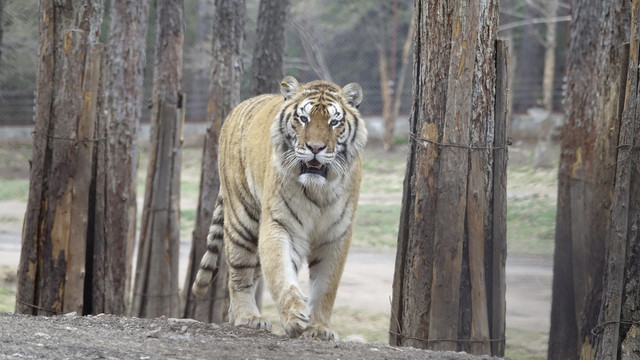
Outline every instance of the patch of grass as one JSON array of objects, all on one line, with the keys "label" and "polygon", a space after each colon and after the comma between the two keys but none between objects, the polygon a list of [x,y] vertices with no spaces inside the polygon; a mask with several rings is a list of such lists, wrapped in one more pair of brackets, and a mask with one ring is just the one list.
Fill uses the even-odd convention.
[{"label": "patch of grass", "polygon": [[520,360],[542,360],[547,358],[548,334],[542,332],[538,332],[514,328],[506,328],[506,338],[505,357]]},{"label": "patch of grass", "polygon": [[14,312],[15,308],[15,294],[16,296],[15,290],[6,288],[0,288],[0,312]]},{"label": "patch of grass", "polygon": [[0,179],[0,201],[13,200],[28,201],[29,185],[29,181],[28,177],[24,179]]},{"label": "patch of grass", "polygon": [[29,177],[29,160],[32,154],[33,150],[32,142],[30,141],[6,142],[0,142],[0,173],[3,177],[12,178]]},{"label": "patch of grass", "polygon": [[360,204],[355,216],[354,233],[352,244],[353,247],[392,251],[396,248],[400,214],[400,204],[383,205],[379,204]]},{"label": "patch of grass", "polygon": [[195,226],[196,209],[181,209],[180,214],[180,237],[184,239],[185,238],[189,238]]},{"label": "patch of grass", "polygon": [[180,185],[181,197],[182,198],[192,198],[196,199],[198,198],[200,189],[199,188],[199,179],[197,180],[182,180]]},{"label": "patch of grass", "polygon": [[555,194],[557,187],[557,169],[536,169],[529,167],[510,167],[507,168],[508,184],[509,190],[514,191],[526,190],[533,186],[540,192]]},{"label": "patch of grass", "polygon": [[394,139],[394,144],[396,145],[400,145],[408,143],[408,138],[405,136],[396,136]]},{"label": "patch of grass", "polygon": [[0,265],[0,312],[14,312],[15,308],[16,284],[16,277],[15,279],[16,270],[9,267],[5,265]]},{"label": "patch of grass", "polygon": [[387,152],[379,148],[366,147],[364,152],[363,171],[361,186],[361,193],[383,193],[402,192],[403,182],[406,165],[406,153],[397,149]]},{"label": "patch of grass", "polygon": [[556,214],[556,205],[554,201],[547,198],[531,197],[517,199],[519,198],[509,200],[507,211],[507,245],[510,253],[524,255],[539,255],[549,257],[553,255],[554,247],[555,226]]}]

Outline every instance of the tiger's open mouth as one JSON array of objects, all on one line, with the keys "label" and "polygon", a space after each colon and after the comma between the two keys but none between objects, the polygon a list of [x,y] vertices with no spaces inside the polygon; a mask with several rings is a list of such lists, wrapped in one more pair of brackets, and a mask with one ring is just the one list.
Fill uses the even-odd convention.
[{"label": "tiger's open mouth", "polygon": [[319,175],[325,178],[327,175],[328,167],[319,162],[316,158],[308,162],[301,162],[301,175],[306,174],[310,174]]}]

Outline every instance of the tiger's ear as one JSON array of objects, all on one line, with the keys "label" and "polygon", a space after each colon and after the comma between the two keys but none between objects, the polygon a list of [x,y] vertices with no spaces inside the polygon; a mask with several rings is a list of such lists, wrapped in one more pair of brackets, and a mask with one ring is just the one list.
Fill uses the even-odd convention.
[{"label": "tiger's ear", "polygon": [[286,76],[281,82],[281,94],[285,97],[285,101],[291,99],[294,95],[298,93],[300,86],[299,82],[292,76]]},{"label": "tiger's ear", "polygon": [[363,94],[362,89],[360,85],[356,83],[350,83],[341,90],[341,94],[348,104],[354,107],[358,108],[363,98]]}]

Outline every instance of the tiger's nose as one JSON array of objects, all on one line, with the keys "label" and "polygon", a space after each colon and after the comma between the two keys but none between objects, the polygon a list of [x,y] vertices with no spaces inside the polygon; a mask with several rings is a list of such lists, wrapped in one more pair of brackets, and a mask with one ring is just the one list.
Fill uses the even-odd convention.
[{"label": "tiger's nose", "polygon": [[326,148],[326,145],[321,145],[306,143],[307,148],[312,151],[312,153],[316,154]]}]

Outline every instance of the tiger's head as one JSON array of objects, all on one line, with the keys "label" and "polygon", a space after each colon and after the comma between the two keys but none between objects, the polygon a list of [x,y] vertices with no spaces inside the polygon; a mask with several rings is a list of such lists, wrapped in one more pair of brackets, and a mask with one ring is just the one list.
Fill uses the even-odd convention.
[{"label": "tiger's head", "polygon": [[284,104],[271,129],[272,140],[274,145],[277,166],[281,172],[292,173],[302,185],[323,185],[348,173],[366,144],[367,133],[365,125],[357,109],[363,98],[361,86],[353,82],[341,88],[330,82],[316,81],[301,85],[293,76],[286,76],[281,83],[281,92],[284,97]]}]

